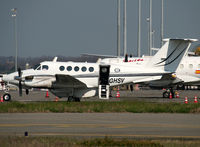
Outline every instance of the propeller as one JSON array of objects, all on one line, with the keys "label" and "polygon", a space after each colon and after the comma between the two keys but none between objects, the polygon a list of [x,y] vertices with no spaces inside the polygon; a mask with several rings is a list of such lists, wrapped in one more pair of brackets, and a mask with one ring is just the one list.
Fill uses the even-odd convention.
[{"label": "propeller", "polygon": [[22,96],[22,82],[21,84],[22,80],[22,75],[21,68],[18,68],[18,72],[19,80],[19,95]]}]

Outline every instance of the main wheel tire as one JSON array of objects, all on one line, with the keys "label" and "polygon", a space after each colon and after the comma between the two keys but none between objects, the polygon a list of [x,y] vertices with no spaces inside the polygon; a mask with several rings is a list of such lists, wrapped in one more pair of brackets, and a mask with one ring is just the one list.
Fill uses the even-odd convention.
[{"label": "main wheel tire", "polygon": [[182,84],[178,85],[177,86],[177,90],[185,90],[185,86]]},{"label": "main wheel tire", "polygon": [[6,101],[10,101],[11,99],[11,95],[8,93],[7,93],[3,95],[3,100]]},{"label": "main wheel tire", "polygon": [[75,98],[75,102],[80,102],[80,98]]},{"label": "main wheel tire", "polygon": [[70,96],[68,98],[68,102],[74,102],[75,101],[74,97]]},{"label": "main wheel tire", "polygon": [[164,93],[163,91],[163,98],[169,98],[169,94],[170,96],[169,92],[165,91]]},{"label": "main wheel tire", "polygon": [[26,90],[26,95],[28,95],[29,94],[29,90],[27,88]]}]

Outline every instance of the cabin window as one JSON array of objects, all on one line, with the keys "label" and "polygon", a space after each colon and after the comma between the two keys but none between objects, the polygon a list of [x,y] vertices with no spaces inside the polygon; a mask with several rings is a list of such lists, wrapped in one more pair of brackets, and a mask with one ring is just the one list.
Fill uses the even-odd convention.
[{"label": "cabin window", "polygon": [[79,71],[79,67],[77,66],[75,66],[74,69],[76,72]]},{"label": "cabin window", "polygon": [[60,71],[64,71],[65,67],[64,66],[60,66],[59,69]]},{"label": "cabin window", "polygon": [[67,68],[67,71],[71,71],[72,69],[71,65],[70,67],[69,65]]},{"label": "cabin window", "polygon": [[92,72],[94,71],[94,68],[93,67],[89,67],[89,71]]},{"label": "cabin window", "polygon": [[183,69],[184,67],[184,65],[182,64],[180,64],[180,69]]},{"label": "cabin window", "polygon": [[189,68],[192,69],[193,68],[193,64],[189,64]]},{"label": "cabin window", "polygon": [[84,73],[87,69],[84,65],[81,69]]},{"label": "cabin window", "polygon": [[42,65],[42,70],[48,70],[50,68],[46,65]]}]

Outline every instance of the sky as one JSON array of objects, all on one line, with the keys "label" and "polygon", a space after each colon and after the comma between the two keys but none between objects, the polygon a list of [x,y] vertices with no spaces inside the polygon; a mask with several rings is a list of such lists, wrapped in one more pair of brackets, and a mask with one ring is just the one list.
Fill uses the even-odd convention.
[{"label": "sky", "polygon": [[[17,8],[17,25],[18,55],[21,57],[29,57],[52,56],[62,55],[63,56],[80,56],[81,53],[108,55],[117,55],[117,0],[0,0],[0,56],[15,56],[14,20],[11,16],[11,8]],[[200,0],[164,0],[164,38],[191,38],[200,39]],[[138,19],[138,0],[127,0],[127,53],[137,55],[137,41]],[[149,15],[149,0],[142,0],[141,39],[141,54],[148,54],[148,23],[146,20]],[[160,33],[161,11],[161,0],[153,0],[153,12],[152,21],[154,33],[154,47],[160,47]],[[121,50],[123,46],[122,39],[121,41]],[[121,7],[123,7],[123,1],[121,0]],[[199,44],[198,42],[192,46]]]}]

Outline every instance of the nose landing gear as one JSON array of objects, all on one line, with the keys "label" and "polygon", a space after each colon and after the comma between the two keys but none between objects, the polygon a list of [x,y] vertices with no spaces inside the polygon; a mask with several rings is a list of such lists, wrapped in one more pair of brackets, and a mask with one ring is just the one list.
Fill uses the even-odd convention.
[{"label": "nose landing gear", "polygon": [[10,101],[11,99],[11,95],[9,93],[5,93],[3,96],[3,100],[6,101]]}]

